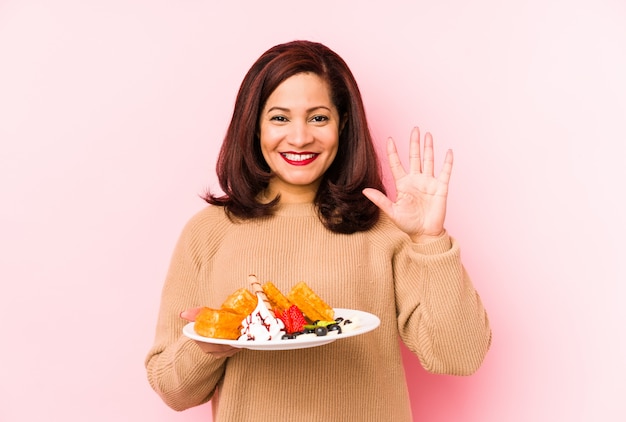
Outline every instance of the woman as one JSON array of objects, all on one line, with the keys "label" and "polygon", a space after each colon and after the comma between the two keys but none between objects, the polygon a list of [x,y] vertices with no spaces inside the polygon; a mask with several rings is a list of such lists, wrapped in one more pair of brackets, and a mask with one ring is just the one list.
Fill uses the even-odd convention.
[{"label": "woman", "polygon": [[[436,374],[469,375],[478,369],[489,347],[491,335],[486,313],[461,263],[459,247],[444,228],[448,182],[452,166],[452,154],[449,150],[438,178],[433,175],[433,141],[427,133],[422,153],[418,128],[410,136],[410,171],[403,170],[392,139],[387,146],[389,161],[398,192],[394,202],[385,195],[360,93],[350,70],[338,55],[319,43],[298,41],[272,47],[257,60],[243,80],[216,168],[224,195],[206,194],[209,205],[190,220],[178,241],[164,287],[155,343],[145,362],[151,385],[171,408],[181,410],[212,400],[214,421],[371,421],[411,421],[411,413],[398,339],[417,355],[425,369]],[[283,351],[254,351],[196,342],[181,335],[181,329],[204,306],[218,308],[228,295],[246,285],[248,273],[255,273],[261,281],[271,281],[284,293],[302,279],[333,307],[364,310],[380,317],[382,325],[372,332],[313,348]]]}]

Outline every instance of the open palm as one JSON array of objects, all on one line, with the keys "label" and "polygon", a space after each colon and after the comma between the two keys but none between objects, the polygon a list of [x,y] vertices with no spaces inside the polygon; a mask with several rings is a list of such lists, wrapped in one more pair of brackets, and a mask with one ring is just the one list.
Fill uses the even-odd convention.
[{"label": "open palm", "polygon": [[424,149],[422,154],[420,143],[420,133],[419,128],[414,128],[410,135],[409,162],[408,174],[400,161],[394,141],[390,138],[387,144],[387,151],[390,168],[395,182],[397,195],[395,202],[378,190],[367,188],[362,192],[384,212],[388,215],[395,224],[415,241],[428,236],[439,236],[444,230],[449,179],[451,174],[453,159],[452,151],[448,150],[445,157],[443,166],[438,176],[434,177],[434,152],[432,136],[428,132],[424,138]]}]

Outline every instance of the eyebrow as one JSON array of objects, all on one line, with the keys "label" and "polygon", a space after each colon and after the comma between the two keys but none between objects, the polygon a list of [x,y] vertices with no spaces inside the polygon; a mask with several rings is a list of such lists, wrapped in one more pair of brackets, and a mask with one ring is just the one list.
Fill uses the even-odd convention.
[{"label": "eyebrow", "polygon": [[[273,111],[278,111],[287,112],[292,111],[288,108],[276,106],[269,108],[267,112],[268,113],[269,113]],[[324,109],[330,112],[331,110],[330,108],[326,106],[320,105],[321,106],[317,106],[307,109],[306,112],[309,113],[318,109]]]}]

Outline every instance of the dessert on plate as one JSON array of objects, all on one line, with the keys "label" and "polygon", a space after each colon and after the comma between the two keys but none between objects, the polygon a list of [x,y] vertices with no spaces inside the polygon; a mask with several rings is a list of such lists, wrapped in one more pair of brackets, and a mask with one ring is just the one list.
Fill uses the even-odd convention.
[{"label": "dessert on plate", "polygon": [[253,311],[257,304],[256,298],[248,289],[242,288],[230,294],[218,310],[207,307],[202,308],[196,318],[194,328],[197,334],[205,337],[225,339],[234,339],[239,338],[241,322],[246,316]]},{"label": "dessert on plate", "polygon": [[286,296],[270,280],[262,285],[253,273],[247,278],[252,292],[245,288],[239,289],[228,296],[219,309],[204,307],[197,316],[194,326],[195,332],[201,336],[212,338],[245,341],[264,341],[285,340],[338,334],[357,327],[351,319],[335,318],[335,311],[303,281],[296,284]]}]

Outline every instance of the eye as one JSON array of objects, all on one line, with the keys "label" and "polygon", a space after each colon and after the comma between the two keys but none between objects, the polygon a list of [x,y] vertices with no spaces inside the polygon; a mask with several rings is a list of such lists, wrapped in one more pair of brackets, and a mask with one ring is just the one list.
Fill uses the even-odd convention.
[{"label": "eye", "polygon": [[272,116],[270,119],[270,121],[282,122],[286,122],[288,121],[286,117],[281,115],[275,115],[277,116]]},{"label": "eye", "polygon": [[329,117],[324,115],[316,115],[311,118],[311,121],[316,123],[320,123],[325,122],[329,120]]}]

